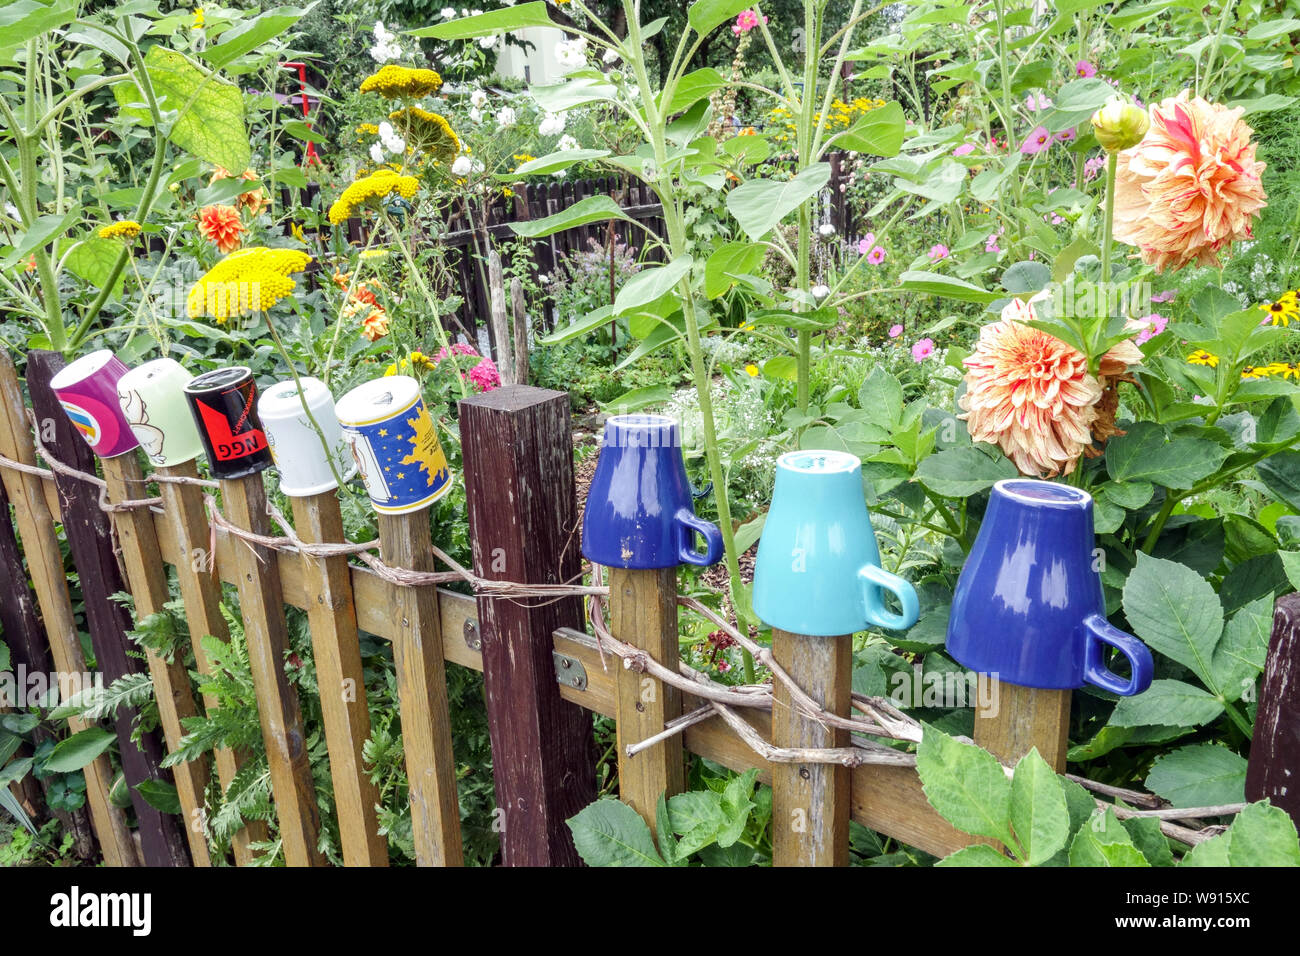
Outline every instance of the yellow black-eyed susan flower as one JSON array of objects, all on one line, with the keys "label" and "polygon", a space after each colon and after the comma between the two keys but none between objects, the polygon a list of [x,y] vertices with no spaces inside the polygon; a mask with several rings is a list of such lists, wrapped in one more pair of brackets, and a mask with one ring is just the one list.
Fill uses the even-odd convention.
[{"label": "yellow black-eyed susan flower", "polygon": [[1186,360],[1188,364],[1198,365],[1212,367],[1217,367],[1219,361],[1218,357],[1203,349],[1197,349],[1190,354]]}]

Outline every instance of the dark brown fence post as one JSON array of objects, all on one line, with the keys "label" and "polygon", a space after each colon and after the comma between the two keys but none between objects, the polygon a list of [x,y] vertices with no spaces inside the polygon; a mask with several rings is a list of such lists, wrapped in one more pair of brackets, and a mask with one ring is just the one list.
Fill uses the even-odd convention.
[{"label": "dark brown fence post", "polygon": [[[110,596],[125,589],[113,550],[111,530],[107,516],[99,507],[97,489],[88,483],[58,475],[54,479],[62,506],[64,527],[83,592],[87,622],[100,671],[106,682],[145,671],[139,659],[130,655],[135,649],[126,632],[131,628],[130,615]],[[149,779],[171,782],[171,774],[159,767],[164,752],[156,732],[142,735],[140,747],[132,739],[133,715],[120,708],[114,718],[125,778],[138,819],[144,862],[151,866],[187,866],[191,864],[183,821],[175,815],[161,813],[140,796],[137,786]],[[89,474],[95,471],[95,456],[77,433],[48,384],[65,363],[57,352],[38,350],[28,354],[27,380],[34,411],[44,427],[52,427],[55,447],[67,465]]]},{"label": "dark brown fence post", "polygon": [[[560,699],[552,635],[560,627],[582,628],[583,614],[580,598],[538,601],[479,597],[478,608],[497,801],[504,813],[503,858],[507,866],[566,866],[580,863],[565,821],[596,798],[591,716],[579,706]],[[462,446],[475,572],[484,578],[530,583],[565,583],[580,574],[578,522],[572,463],[569,400],[565,393],[514,385],[460,402]]]},{"label": "dark brown fence post", "polygon": [[1252,801],[1266,798],[1283,809],[1300,825],[1300,594],[1291,594],[1278,599],[1274,608],[1273,628],[1255,724],[1246,782],[1246,797]]}]

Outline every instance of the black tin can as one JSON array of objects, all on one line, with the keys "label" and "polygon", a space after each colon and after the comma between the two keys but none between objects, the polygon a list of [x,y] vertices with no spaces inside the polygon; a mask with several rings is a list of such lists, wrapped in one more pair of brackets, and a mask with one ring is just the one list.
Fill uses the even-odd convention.
[{"label": "black tin can", "polygon": [[257,391],[250,368],[241,366],[210,371],[194,378],[184,389],[214,476],[220,479],[234,479],[257,473],[271,466],[273,461],[265,434],[256,412]]}]

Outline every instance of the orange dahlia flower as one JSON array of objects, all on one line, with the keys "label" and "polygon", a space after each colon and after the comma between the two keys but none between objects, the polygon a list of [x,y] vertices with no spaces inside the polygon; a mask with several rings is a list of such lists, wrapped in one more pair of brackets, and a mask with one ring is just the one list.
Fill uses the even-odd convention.
[{"label": "orange dahlia flower", "polygon": [[199,229],[204,238],[214,243],[222,254],[228,254],[239,247],[245,230],[238,211],[235,207],[227,205],[211,205],[203,208],[198,215]]},{"label": "orange dahlia flower", "polygon": [[388,334],[389,329],[389,319],[385,310],[381,307],[376,306],[369,313],[362,322],[362,334],[372,342]]},{"label": "orange dahlia flower", "polygon": [[[1101,359],[1098,378],[1088,372],[1085,355],[1051,335],[1023,324],[1035,318],[1032,305],[1013,299],[1003,311],[999,321],[983,326],[974,353],[965,359],[967,389],[960,401],[972,440],[997,444],[1023,474],[1040,478],[1072,473],[1080,456],[1091,447],[1095,426],[1105,411],[1098,406],[1131,364],[1141,360],[1141,353],[1131,341],[1121,342]],[[1109,423],[1103,422],[1102,439],[1119,432],[1113,426],[1113,409]]]},{"label": "orange dahlia flower", "polygon": [[1251,221],[1267,203],[1261,177],[1265,164],[1256,161],[1251,127],[1241,120],[1243,109],[1212,104],[1185,91],[1151,107],[1151,125],[1143,141],[1117,155],[1114,233],[1116,239],[1139,248],[1143,261],[1161,271],[1194,263],[1219,267],[1218,253],[1228,243],[1251,236]]}]

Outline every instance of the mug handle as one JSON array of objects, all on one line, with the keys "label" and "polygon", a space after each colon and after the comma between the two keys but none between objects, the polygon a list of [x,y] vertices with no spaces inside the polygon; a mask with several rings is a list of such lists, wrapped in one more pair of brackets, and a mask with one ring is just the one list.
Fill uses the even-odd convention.
[{"label": "mug handle", "polygon": [[[1084,679],[1098,687],[1124,697],[1140,694],[1151,685],[1154,667],[1151,652],[1141,640],[1120,630],[1112,625],[1100,614],[1091,614],[1081,623],[1087,632]],[[1103,648],[1108,645],[1118,650],[1130,661],[1131,677],[1126,680],[1110,671],[1103,663]]]},{"label": "mug handle", "polygon": [[[858,577],[862,590],[862,597],[867,619],[871,624],[891,630],[904,630],[914,625],[919,617],[919,602],[915,591],[910,582],[875,565],[868,564],[859,570]],[[901,613],[895,614],[887,609],[877,592],[877,588],[887,590],[897,598],[901,605]]]},{"label": "mug handle", "polygon": [[[722,536],[717,526],[696,516],[689,508],[682,507],[678,510],[675,517],[678,534],[678,557],[681,562],[701,566],[710,566],[716,563],[721,556],[723,548]],[[704,537],[706,546],[703,554],[694,548],[694,532],[698,532]]]}]

